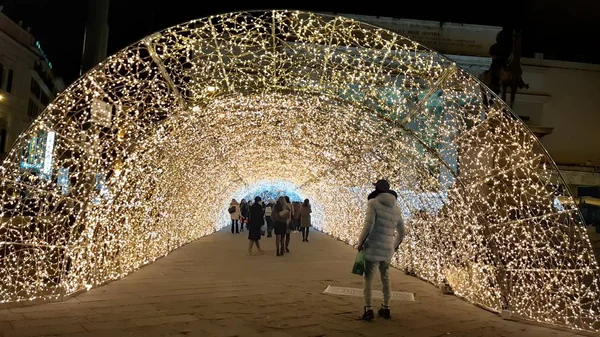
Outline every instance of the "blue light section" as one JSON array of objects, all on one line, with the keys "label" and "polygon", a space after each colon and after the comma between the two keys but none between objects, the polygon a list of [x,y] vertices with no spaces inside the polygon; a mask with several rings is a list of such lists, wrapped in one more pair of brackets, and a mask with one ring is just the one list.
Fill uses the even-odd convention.
[{"label": "blue light section", "polygon": [[263,181],[251,186],[250,188],[244,189],[243,196],[236,200],[240,201],[242,198],[248,201],[253,200],[255,196],[260,196],[264,200],[268,200],[270,199],[275,200],[281,196],[288,196],[291,201],[303,201],[304,199],[302,195],[297,189],[296,185],[283,181]]},{"label": "blue light section", "polygon": [[560,211],[564,211],[565,209],[563,205],[557,197],[555,197],[553,201],[553,205],[556,209],[556,210]]},{"label": "blue light section", "polygon": [[63,195],[69,195],[69,188],[70,184],[69,177],[69,168],[59,168],[58,171],[57,184],[60,188]]},{"label": "blue light section", "polygon": [[217,225],[221,228],[230,224],[230,214],[227,212],[231,199],[236,199],[239,203],[243,198],[251,202],[255,196],[259,196],[264,200],[268,201],[270,199],[276,200],[280,196],[286,196],[290,197],[290,201],[302,201],[306,198],[310,199],[313,207],[313,212],[312,216],[313,224],[317,229],[319,224],[323,223],[323,211],[322,207],[316,198],[312,198],[302,193],[298,186],[290,182],[281,180],[263,180],[252,184],[241,187],[228,197],[224,199],[216,220]]},{"label": "blue light section", "polygon": [[103,173],[97,173],[95,177],[95,190],[99,192],[94,198],[93,196],[92,202],[95,206],[101,203],[103,199],[107,201],[112,200],[112,195],[107,185],[106,180],[106,175]]}]

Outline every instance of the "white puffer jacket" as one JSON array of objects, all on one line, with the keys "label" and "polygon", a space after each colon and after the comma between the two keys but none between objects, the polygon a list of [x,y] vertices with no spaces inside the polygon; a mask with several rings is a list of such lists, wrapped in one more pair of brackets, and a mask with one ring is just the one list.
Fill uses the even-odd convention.
[{"label": "white puffer jacket", "polygon": [[396,197],[389,193],[381,193],[374,198],[368,201],[365,221],[363,229],[359,239],[359,245],[363,244],[363,252],[366,260],[373,261],[384,261],[389,262],[394,254],[394,250],[399,246],[404,237],[404,224],[401,209],[397,203]]}]

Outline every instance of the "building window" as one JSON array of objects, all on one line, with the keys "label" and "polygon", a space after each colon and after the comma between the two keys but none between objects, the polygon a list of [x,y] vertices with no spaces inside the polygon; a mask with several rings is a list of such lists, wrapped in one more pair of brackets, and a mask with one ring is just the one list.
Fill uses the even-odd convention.
[{"label": "building window", "polygon": [[0,63],[0,89],[2,89],[4,81],[4,68],[3,64]]},{"label": "building window", "polygon": [[47,86],[50,91],[50,92],[54,92],[55,90],[53,79],[50,73],[45,71],[42,66],[40,62],[36,62],[34,65],[34,70],[37,72],[41,79],[43,83]]},{"label": "building window", "polygon": [[8,74],[7,79],[6,90],[9,94],[10,93],[12,92],[12,88],[13,80],[14,73],[12,69],[8,69]]},{"label": "building window", "polygon": [[41,86],[37,80],[33,77],[31,79],[30,90],[33,95],[37,99],[45,106],[49,104],[50,99],[48,95],[43,91]]},{"label": "building window", "polygon": [[41,88],[37,81],[33,78],[31,78],[31,85],[30,89],[32,94],[38,99],[40,99]]},{"label": "building window", "polygon": [[50,99],[47,94],[43,91],[42,90],[40,100],[43,105],[46,106],[49,104]]},{"label": "building window", "polygon": [[0,153],[5,153],[6,151],[7,132],[7,130],[5,129],[0,129]]},{"label": "building window", "polygon": [[36,102],[30,98],[29,100],[28,111],[27,116],[33,119],[34,118],[39,114],[39,108]]},{"label": "building window", "polygon": [[33,111],[33,101],[30,97],[28,104],[28,110],[27,115],[28,117],[32,117]]}]

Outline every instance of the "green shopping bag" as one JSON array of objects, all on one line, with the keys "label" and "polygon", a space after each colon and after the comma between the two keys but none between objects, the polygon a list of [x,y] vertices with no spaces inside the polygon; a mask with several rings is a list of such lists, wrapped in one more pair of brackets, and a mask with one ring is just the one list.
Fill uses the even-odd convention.
[{"label": "green shopping bag", "polygon": [[352,273],[358,275],[363,275],[365,271],[365,260],[364,255],[362,251],[359,251],[356,256],[354,265],[352,269]]}]

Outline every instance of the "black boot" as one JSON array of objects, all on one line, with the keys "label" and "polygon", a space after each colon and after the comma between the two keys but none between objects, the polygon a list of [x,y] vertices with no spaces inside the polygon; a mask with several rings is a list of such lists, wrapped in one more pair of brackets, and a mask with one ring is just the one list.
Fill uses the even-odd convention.
[{"label": "black boot", "polygon": [[370,321],[374,319],[374,313],[372,309],[367,309],[367,307],[364,307],[364,312],[362,316],[362,319],[368,321]]},{"label": "black boot", "polygon": [[391,313],[389,307],[384,307],[382,306],[378,311],[378,316],[383,318],[386,319],[390,319],[391,317]]}]

